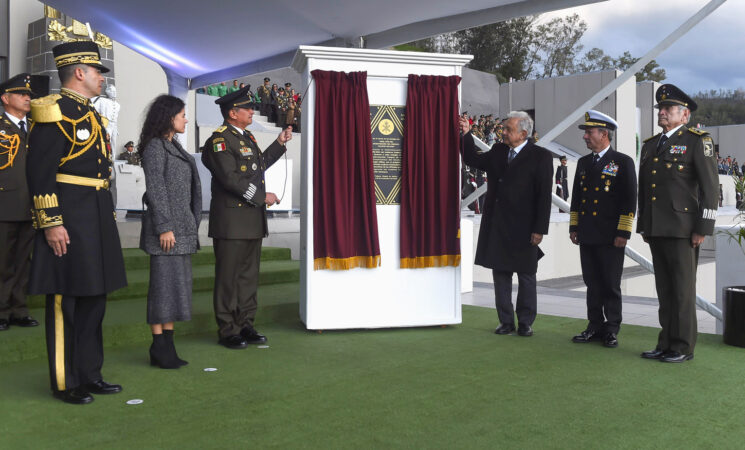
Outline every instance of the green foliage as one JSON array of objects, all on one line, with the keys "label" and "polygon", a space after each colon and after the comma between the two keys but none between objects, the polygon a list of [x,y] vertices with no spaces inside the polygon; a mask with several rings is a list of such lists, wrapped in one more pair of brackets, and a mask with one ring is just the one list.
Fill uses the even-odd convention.
[{"label": "green foliage", "polygon": [[409,51],[426,52],[427,50],[418,46],[411,44],[402,44],[400,45],[394,46],[394,49],[398,51]]},{"label": "green foliage", "polygon": [[[736,217],[738,227],[736,231],[723,230],[722,233],[728,236],[730,241],[735,241],[745,254],[745,225],[745,200],[739,204],[739,211]],[[745,198],[745,176],[732,175],[733,180],[736,192],[740,194],[740,198]]]},{"label": "green foliage", "polygon": [[[578,72],[588,72],[602,70],[615,69],[625,71],[637,62],[640,58],[633,57],[630,52],[626,51],[623,54],[616,58],[606,55],[602,49],[597,48],[593,48],[586,53],[577,65]],[[656,61],[652,60],[639,72],[635,74],[637,82],[646,81],[652,81],[661,82],[666,79],[666,71],[660,67]]]},{"label": "green foliage", "polygon": [[698,103],[698,109],[692,114],[691,123],[697,124],[698,123],[708,126],[716,126],[738,124],[745,123],[745,89],[740,88],[735,90],[712,90],[705,92],[700,92],[694,96],[694,100]]},{"label": "green foliage", "polygon": [[562,18],[555,18],[544,24],[539,24],[535,27],[534,40],[531,50],[534,56],[534,60],[541,66],[542,73],[535,69],[534,70],[540,78],[546,78],[571,74],[576,72],[576,59],[583,46],[579,43],[587,28],[587,24],[576,14]]}]

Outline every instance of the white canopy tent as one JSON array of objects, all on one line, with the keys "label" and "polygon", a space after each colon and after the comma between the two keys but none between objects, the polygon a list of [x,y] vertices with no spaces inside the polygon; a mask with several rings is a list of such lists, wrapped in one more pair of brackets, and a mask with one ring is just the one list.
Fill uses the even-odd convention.
[{"label": "white canopy tent", "polygon": [[182,95],[184,91],[217,82],[289,66],[299,45],[313,45],[380,49],[440,34],[498,22],[512,18],[605,1],[601,0],[472,0],[465,2],[446,0],[309,0],[299,1],[277,0],[267,2],[232,0],[182,0],[174,2],[143,0],[49,0],[45,2],[64,13],[84,22],[122,44],[159,63],[165,71],[173,94]]}]

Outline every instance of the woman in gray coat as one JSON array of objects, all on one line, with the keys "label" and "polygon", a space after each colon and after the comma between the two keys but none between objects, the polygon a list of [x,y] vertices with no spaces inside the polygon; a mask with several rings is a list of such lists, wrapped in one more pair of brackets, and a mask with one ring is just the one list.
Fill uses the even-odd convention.
[{"label": "woman in gray coat", "polygon": [[147,207],[142,222],[140,248],[150,255],[150,276],[147,303],[147,320],[153,336],[153,343],[150,348],[150,364],[163,368],[177,368],[188,363],[178,357],[173,341],[174,322],[191,320],[192,280],[191,255],[199,249],[198,236],[202,205],[200,180],[194,158],[183,149],[175,135],[184,132],[187,121],[184,102],[179,98],[167,95],[161,95],[155,99],[148,110],[141,134],[138,150],[142,156],[142,164],[145,174],[146,192],[143,198]]}]

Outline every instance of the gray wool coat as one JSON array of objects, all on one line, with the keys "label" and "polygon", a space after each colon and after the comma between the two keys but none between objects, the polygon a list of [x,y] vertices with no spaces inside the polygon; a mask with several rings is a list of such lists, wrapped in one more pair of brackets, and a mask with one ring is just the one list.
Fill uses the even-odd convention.
[{"label": "gray wool coat", "polygon": [[[146,146],[143,156],[142,164],[145,175],[146,192],[142,199],[147,207],[143,216],[140,240],[140,248],[150,255],[182,255],[195,253],[199,249],[198,234],[202,208],[201,187],[198,171],[193,157],[185,151],[176,138],[170,141],[162,138],[154,138]],[[173,230],[175,237],[175,246],[168,254],[160,248],[159,234]]]}]

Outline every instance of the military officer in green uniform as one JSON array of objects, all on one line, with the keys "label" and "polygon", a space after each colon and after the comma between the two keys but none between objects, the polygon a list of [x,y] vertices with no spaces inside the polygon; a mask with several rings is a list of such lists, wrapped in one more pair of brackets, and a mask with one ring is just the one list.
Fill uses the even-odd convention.
[{"label": "military officer in green uniform", "polygon": [[718,204],[718,175],[713,142],[707,131],[686,127],[691,113],[698,107],[691,98],[674,85],[666,84],[657,89],[658,124],[664,132],[645,140],[642,148],[639,178],[639,204],[637,230],[650,246],[654,265],[656,286],[659,302],[659,316],[661,328],[656,348],[641,354],[645,358],[678,363],[693,359],[697,333],[696,306],[696,278],[699,250],[705,236],[713,234]]},{"label": "military officer in green uniform", "polygon": [[34,233],[30,216],[31,203],[26,180],[27,136],[29,125],[27,115],[30,110],[31,92],[31,78],[29,74],[21,73],[0,84],[0,101],[5,111],[0,120],[0,331],[7,330],[10,325],[25,327],[38,326],[39,322],[29,315],[26,300],[30,266],[30,258]]},{"label": "military officer in green uniform", "polygon": [[271,105],[272,101],[270,85],[270,78],[266,77],[263,80],[264,83],[257,89],[257,93],[260,99],[260,114],[270,119],[271,121]]},{"label": "military officer in green uniform", "polygon": [[622,319],[621,279],[623,270],[624,248],[631,234],[637,199],[637,183],[634,162],[630,157],[613,149],[610,143],[618,124],[612,117],[591,109],[585,116],[585,122],[578,127],[586,132],[583,137],[591,153],[579,159],[575,173],[570,211],[570,240],[579,246],[583,279],[587,287],[586,296],[588,323],[587,328],[571,340],[576,343],[600,341],[605,347],[618,347],[617,337]]},{"label": "military officer in green uniform", "polygon": [[209,236],[213,239],[216,262],[216,272],[213,300],[220,344],[232,349],[246,348],[248,344],[260,344],[266,342],[266,338],[253,327],[257,308],[257,290],[262,239],[268,235],[266,207],[280,202],[275,194],[265,190],[264,171],[280,158],[286,151],[285,143],[292,138],[291,130],[283,130],[275,141],[263,153],[258,146],[255,137],[245,128],[252,123],[253,103],[247,87],[216,100],[225,121],[206,142],[202,150],[202,161],[212,174]]},{"label": "military officer in green uniform", "polygon": [[53,51],[62,87],[61,92],[31,101],[31,112],[34,124],[30,131],[27,171],[28,186],[33,202],[33,221],[37,229],[32,259],[29,294],[46,295],[45,325],[51,387],[54,396],[68,403],[83,404],[93,401],[91,394],[112,394],[122,391],[121,386],[104,382],[101,372],[103,362],[102,322],[104,315],[107,294],[127,285],[112,196],[109,190],[112,153],[102,119],[90,102],[90,98],[99,95],[104,79],[101,73],[109,71],[100,61],[98,46],[89,40],[56,45]]},{"label": "military officer in green uniform", "polygon": [[118,160],[123,160],[127,161],[127,164],[134,165],[141,165],[141,157],[139,153],[135,149],[133,141],[128,141],[125,145],[125,151],[119,155]]}]

